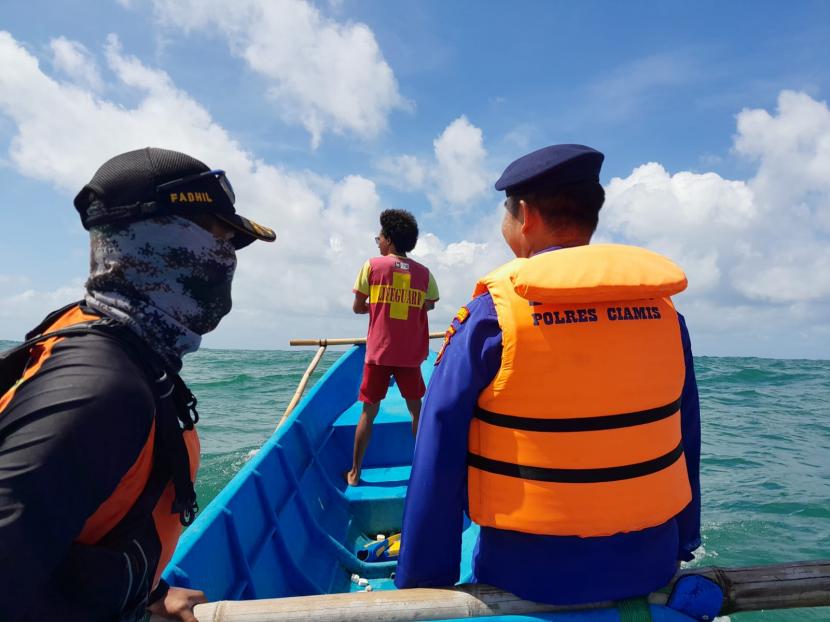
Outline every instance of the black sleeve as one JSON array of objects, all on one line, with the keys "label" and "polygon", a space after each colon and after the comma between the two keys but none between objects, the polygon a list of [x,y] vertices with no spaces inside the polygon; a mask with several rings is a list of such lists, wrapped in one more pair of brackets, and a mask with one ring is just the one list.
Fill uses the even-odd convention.
[{"label": "black sleeve", "polygon": [[159,600],[164,599],[169,591],[170,586],[164,579],[160,579],[159,583],[156,587],[150,594],[148,600],[148,606],[153,604]]},{"label": "black sleeve", "polygon": [[45,597],[42,593],[52,573],[80,532],[85,522],[110,495],[137,458],[147,439],[153,418],[154,399],[146,376],[115,340],[91,334],[69,337],[58,343],[35,376],[20,386],[10,404],[0,414],[0,619],[6,622],[23,618],[29,600]]}]

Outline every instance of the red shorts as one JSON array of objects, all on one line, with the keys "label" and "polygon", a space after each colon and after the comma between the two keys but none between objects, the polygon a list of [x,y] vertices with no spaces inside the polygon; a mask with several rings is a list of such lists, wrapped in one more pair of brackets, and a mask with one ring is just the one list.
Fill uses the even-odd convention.
[{"label": "red shorts", "polygon": [[420,399],[424,396],[426,389],[421,372],[420,367],[404,367],[380,365],[365,363],[359,395],[359,401],[372,404],[382,401],[386,395],[391,376],[394,376],[401,394],[405,399],[412,400]]}]

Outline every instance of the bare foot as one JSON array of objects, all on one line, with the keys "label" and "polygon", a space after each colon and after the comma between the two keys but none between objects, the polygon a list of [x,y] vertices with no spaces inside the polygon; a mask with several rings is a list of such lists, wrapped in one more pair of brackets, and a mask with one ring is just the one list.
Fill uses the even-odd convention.
[{"label": "bare foot", "polygon": [[360,471],[351,470],[345,473],[344,472],[344,477],[347,482],[349,486],[358,486],[360,479]]}]

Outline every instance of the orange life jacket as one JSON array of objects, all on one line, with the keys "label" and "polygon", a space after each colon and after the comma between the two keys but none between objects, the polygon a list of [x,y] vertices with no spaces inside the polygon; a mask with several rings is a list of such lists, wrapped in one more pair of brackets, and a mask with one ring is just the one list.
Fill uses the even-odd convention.
[{"label": "orange life jacket", "polygon": [[[179,513],[170,512],[175,498],[175,490],[172,481],[166,482],[160,496],[147,485],[153,471],[156,424],[154,419],[145,443],[136,460],[122,478],[113,492],[86,521],[75,542],[84,545],[96,545],[116,528],[143,496],[148,495],[158,499],[152,507],[152,520],[161,545],[160,557],[153,570],[152,588],[158,585],[160,574],[171,558],[182,531]],[[29,362],[21,378],[0,397],[0,416],[12,401],[19,386],[36,375],[51,354],[55,345],[68,337],[56,336],[41,340],[29,350]],[[46,324],[42,334],[52,333],[81,324],[100,320],[99,316],[86,313],[77,305],[58,315],[56,322]],[[200,444],[197,432],[193,429],[181,431],[188,454],[191,481],[195,482],[200,458]]]},{"label": "orange life jacket", "polygon": [[680,268],[664,257],[641,248],[619,245],[591,245],[553,251],[507,263],[479,281],[474,294],[491,293],[502,332],[502,359],[499,371],[479,397],[469,434],[468,483],[470,517],[480,525],[535,534],[589,537],[636,531],[663,523],[681,511],[692,499],[682,447],[679,405],[686,371],[676,311],[669,297],[686,288],[686,277]]}]

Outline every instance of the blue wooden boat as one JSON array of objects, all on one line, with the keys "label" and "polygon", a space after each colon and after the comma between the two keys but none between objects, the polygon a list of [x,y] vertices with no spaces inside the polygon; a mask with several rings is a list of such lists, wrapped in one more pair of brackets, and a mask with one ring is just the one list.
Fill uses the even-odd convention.
[{"label": "blue wooden boat", "polygon": [[[391,589],[395,562],[364,563],[354,553],[378,534],[399,531],[414,442],[411,431],[411,421],[400,394],[394,385],[383,403],[364,462],[361,487],[347,487],[342,474],[350,468],[355,428],[362,408],[357,399],[365,348],[356,346],[345,352],[326,372],[277,431],[205,509],[183,535],[164,577],[171,585],[197,586],[212,600],[256,599],[364,590],[350,580],[353,573],[368,578],[374,589]],[[422,367],[427,383],[431,374],[434,352]]]},{"label": "blue wooden boat", "polygon": [[[359,487],[347,487],[342,474],[350,468],[354,433],[362,405],[357,400],[365,349],[355,345],[336,361],[297,406],[284,423],[186,531],[163,577],[172,585],[202,589],[211,601],[266,599],[366,591],[352,580],[353,574],[366,579],[374,591],[394,590],[395,561],[365,563],[355,554],[378,535],[399,532],[414,443],[408,413],[396,386],[392,386],[377,419]],[[550,620],[590,622],[611,622],[622,619],[616,608],[576,612],[535,614],[531,616],[495,616],[504,620]],[[478,527],[469,523],[464,531],[461,575],[463,583],[470,578],[472,552]],[[683,622],[693,619],[661,605],[651,605],[652,620]],[[422,366],[426,382],[431,375],[435,353]]]}]

